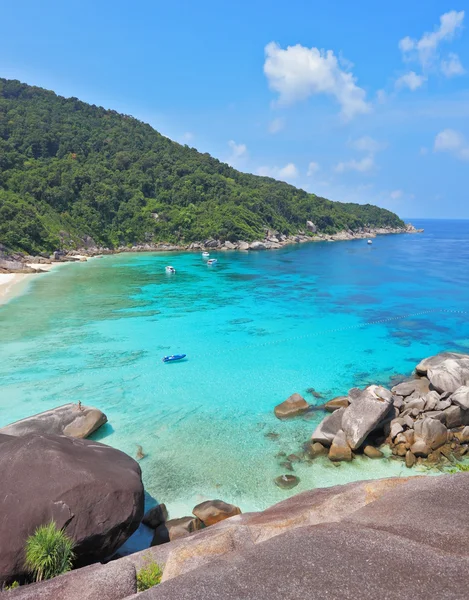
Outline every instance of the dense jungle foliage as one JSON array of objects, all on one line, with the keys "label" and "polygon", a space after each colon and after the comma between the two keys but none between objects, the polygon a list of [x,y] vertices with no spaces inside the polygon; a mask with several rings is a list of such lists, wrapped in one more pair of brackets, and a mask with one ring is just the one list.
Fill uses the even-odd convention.
[{"label": "dense jungle foliage", "polygon": [[208,155],[174,142],[158,133],[151,126],[129,116],[82,102],[75,98],[63,98],[49,91],[12,80],[0,79],[0,243],[12,250],[20,250],[30,253],[83,246],[83,240],[110,247],[119,245],[153,241],[188,242],[212,237],[226,241],[263,239],[266,227],[289,235],[305,228],[306,220],[312,220],[320,231],[328,233],[365,226],[403,226],[402,221],[392,212],[373,206],[332,202],[271,178],[242,173]]}]

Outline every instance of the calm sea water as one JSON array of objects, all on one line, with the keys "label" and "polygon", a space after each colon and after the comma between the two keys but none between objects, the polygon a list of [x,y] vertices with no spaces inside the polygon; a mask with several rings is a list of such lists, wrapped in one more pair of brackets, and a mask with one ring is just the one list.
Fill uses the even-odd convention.
[{"label": "calm sea water", "polygon": [[[469,351],[469,221],[416,221],[415,225],[425,227],[425,234],[378,237],[370,247],[365,241],[307,244],[278,251],[252,253],[220,252],[218,267],[208,268],[199,254],[125,254],[64,266],[35,280],[23,295],[0,308],[0,425],[71,401],[97,406],[108,414],[109,423],[95,438],[135,456],[139,444],[146,456],[141,462],[146,489],[152,497],[168,505],[172,517],[190,513],[195,503],[215,496],[237,504],[244,510],[261,509],[301,490],[359,479],[404,474],[400,461],[358,459],[350,465],[334,466],[326,460],[294,466],[301,485],[287,493],[275,487],[273,478],[285,472],[274,455],[298,451],[324,414],[314,414],[312,419],[280,423],[273,415],[273,407],[295,391],[319,404],[306,390],[313,387],[328,399],[353,387],[378,382],[386,384],[393,375],[410,373],[419,359],[445,349]],[[187,352],[188,361],[163,365],[162,355]],[[177,269],[176,275],[167,276],[163,268],[170,263]]]}]

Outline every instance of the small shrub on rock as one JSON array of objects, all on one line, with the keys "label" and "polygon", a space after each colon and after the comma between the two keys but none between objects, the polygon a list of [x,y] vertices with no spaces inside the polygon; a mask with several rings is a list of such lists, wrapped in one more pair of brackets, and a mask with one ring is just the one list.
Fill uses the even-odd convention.
[{"label": "small shrub on rock", "polygon": [[55,522],[51,521],[48,525],[38,527],[33,535],[29,537],[26,543],[26,566],[36,581],[47,580],[67,572],[71,570],[73,561],[75,557],[73,551],[73,541],[68,537],[64,531],[58,528]]},{"label": "small shrub on rock", "polygon": [[144,591],[160,583],[163,573],[162,569],[153,559],[149,557],[145,559],[145,564],[141,569],[137,571],[137,591],[140,592]]}]

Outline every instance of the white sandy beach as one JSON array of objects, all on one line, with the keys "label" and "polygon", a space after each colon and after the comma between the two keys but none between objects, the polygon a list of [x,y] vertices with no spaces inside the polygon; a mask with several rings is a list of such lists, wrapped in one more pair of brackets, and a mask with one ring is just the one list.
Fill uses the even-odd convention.
[{"label": "white sandy beach", "polygon": [[[4,304],[10,300],[15,296],[20,294],[26,285],[30,282],[31,278],[41,277],[41,273],[36,274],[32,273],[25,274],[21,273],[13,273],[1,274],[0,272],[0,305]],[[49,264],[26,264],[30,267],[42,271],[49,271],[58,265],[63,263],[51,263]]]}]

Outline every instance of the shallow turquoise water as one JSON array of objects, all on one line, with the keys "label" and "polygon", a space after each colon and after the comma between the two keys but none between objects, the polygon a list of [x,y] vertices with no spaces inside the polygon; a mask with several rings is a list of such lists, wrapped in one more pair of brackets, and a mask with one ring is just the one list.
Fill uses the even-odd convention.
[{"label": "shallow turquoise water", "polygon": [[[307,244],[278,251],[252,253],[220,252],[218,267],[208,268],[199,254],[125,254],[65,266],[35,280],[25,293],[0,309],[0,425],[67,402],[81,402],[104,409],[111,423],[96,437],[135,456],[139,444],[147,456],[141,461],[146,489],[155,498],[168,504],[172,517],[186,515],[197,501],[216,496],[236,503],[244,510],[260,509],[304,489],[354,480],[405,473],[401,462],[357,460],[351,465],[334,466],[327,461],[294,465],[302,483],[290,492],[279,490],[271,480],[284,472],[274,454],[298,451],[324,413],[315,414],[310,421],[279,422],[273,415],[273,407],[295,391],[318,403],[305,391],[312,386],[327,399],[371,382],[387,383],[394,374],[409,373],[421,358],[445,349],[469,351],[469,326],[466,312],[469,300],[469,222],[427,221],[425,234],[378,237],[370,247],[363,241]],[[188,361],[163,365],[162,355],[185,351]],[[177,269],[176,275],[166,276],[163,267],[169,263]],[[277,440],[265,436],[271,431],[280,434]]]}]

